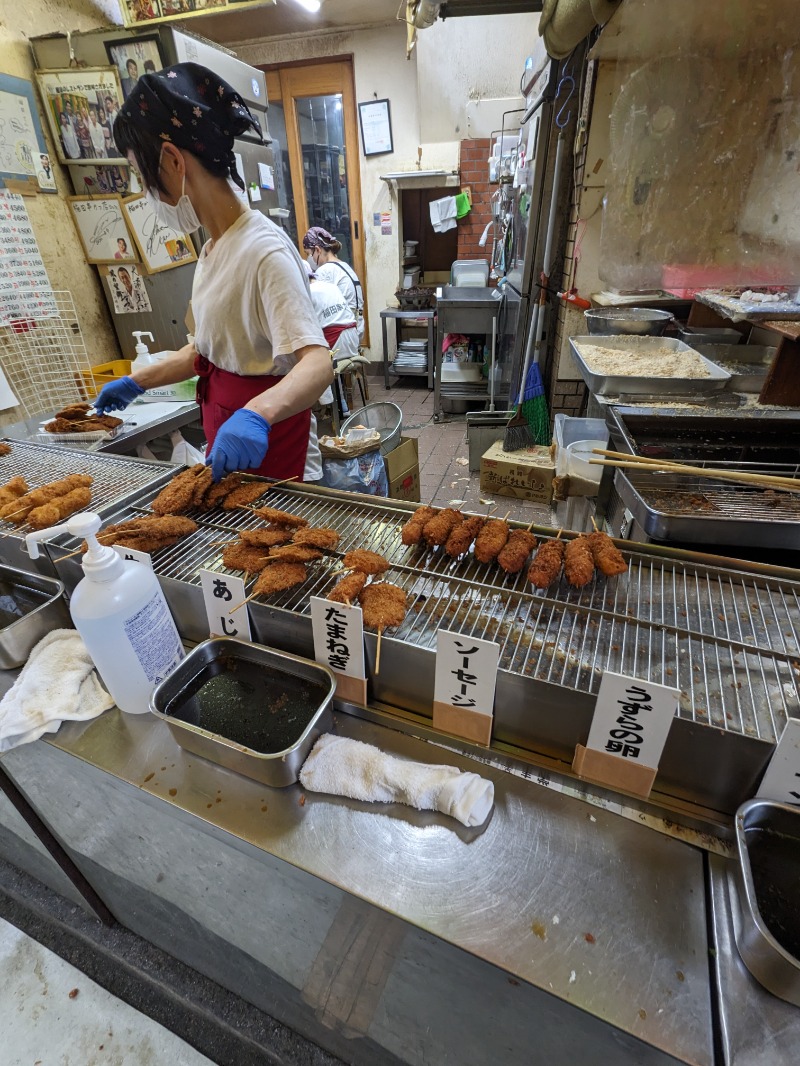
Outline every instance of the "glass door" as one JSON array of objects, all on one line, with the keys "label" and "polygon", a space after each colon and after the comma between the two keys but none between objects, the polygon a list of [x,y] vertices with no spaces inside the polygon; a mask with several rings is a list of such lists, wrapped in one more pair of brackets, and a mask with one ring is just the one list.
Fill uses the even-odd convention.
[{"label": "glass door", "polygon": [[[338,257],[352,266],[361,281],[366,300],[367,285],[362,223],[357,123],[352,66],[349,59],[327,63],[273,68],[266,72],[269,103],[268,121],[271,135],[275,140],[276,167],[288,178],[287,198],[291,203],[283,223],[303,254],[302,237],[311,226],[322,226],[342,244]],[[369,343],[369,321],[365,325],[364,345]]]}]

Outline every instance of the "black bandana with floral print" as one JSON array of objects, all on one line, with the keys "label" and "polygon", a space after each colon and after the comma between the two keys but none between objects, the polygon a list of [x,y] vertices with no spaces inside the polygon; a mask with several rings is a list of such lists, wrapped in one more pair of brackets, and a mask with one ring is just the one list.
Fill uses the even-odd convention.
[{"label": "black bandana with floral print", "polygon": [[244,190],[244,180],[237,172],[233,150],[233,139],[251,128],[263,143],[263,137],[259,124],[239,94],[226,82],[208,68],[194,63],[181,63],[140,78],[121,109],[124,115],[161,138],[191,152],[202,160],[227,164],[233,180]]}]

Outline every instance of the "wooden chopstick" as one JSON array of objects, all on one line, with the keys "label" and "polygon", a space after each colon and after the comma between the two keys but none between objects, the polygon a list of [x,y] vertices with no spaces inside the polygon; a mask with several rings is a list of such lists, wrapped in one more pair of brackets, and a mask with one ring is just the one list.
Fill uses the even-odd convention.
[{"label": "wooden chopstick", "polygon": [[[624,461],[610,458],[588,460],[590,464],[623,469],[647,469],[654,472],[660,470],[666,473],[685,475],[750,484],[762,488],[771,488],[800,493],[800,479],[787,478],[776,475],[770,475],[739,471],[731,471],[700,467],[667,461],[651,460],[625,455]],[[604,454],[601,450],[597,450],[598,454]]]}]

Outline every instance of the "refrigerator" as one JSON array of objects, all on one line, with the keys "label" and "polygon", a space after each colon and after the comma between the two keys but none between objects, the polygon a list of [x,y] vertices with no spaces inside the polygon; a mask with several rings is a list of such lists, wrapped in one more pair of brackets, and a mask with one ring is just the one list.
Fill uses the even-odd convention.
[{"label": "refrigerator", "polygon": [[[257,189],[256,198],[248,197],[252,209],[261,211],[279,225],[281,220],[273,155],[268,131],[266,79],[263,72],[243,62],[230,52],[183,30],[162,26],[158,31],[160,48],[167,66],[182,62],[194,62],[212,69],[240,94],[260,125],[265,144],[260,144],[252,130],[235,141],[234,151],[248,191],[254,183]],[[152,274],[141,273],[139,284],[143,285],[151,310],[117,313],[106,276],[100,280],[123,355],[131,359],[135,358],[133,330],[150,331],[155,338],[150,351],[175,350],[185,345],[187,331],[185,319],[191,296],[195,262]],[[198,252],[208,237],[201,228],[192,238]],[[73,173],[81,168],[71,167]]]},{"label": "refrigerator", "polygon": [[539,295],[538,281],[543,267],[546,228],[552,181],[554,142],[554,102],[558,67],[539,42],[526,63],[521,82],[526,103],[520,127],[515,170],[510,190],[505,193],[510,199],[509,212],[511,221],[505,274],[502,282],[505,304],[498,354],[502,377],[502,390],[511,405],[517,402],[521,389],[521,376],[533,310]]}]

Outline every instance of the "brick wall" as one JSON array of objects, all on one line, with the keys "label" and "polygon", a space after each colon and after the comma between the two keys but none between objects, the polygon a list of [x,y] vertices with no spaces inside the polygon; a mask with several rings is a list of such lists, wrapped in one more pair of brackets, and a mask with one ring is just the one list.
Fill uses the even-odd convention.
[{"label": "brick wall", "polygon": [[462,188],[469,187],[472,193],[472,211],[458,223],[458,259],[484,259],[489,261],[491,253],[491,232],[485,247],[480,247],[478,242],[487,224],[491,219],[490,198],[497,187],[488,183],[488,158],[490,154],[490,139],[461,140],[460,151],[460,180]]}]

